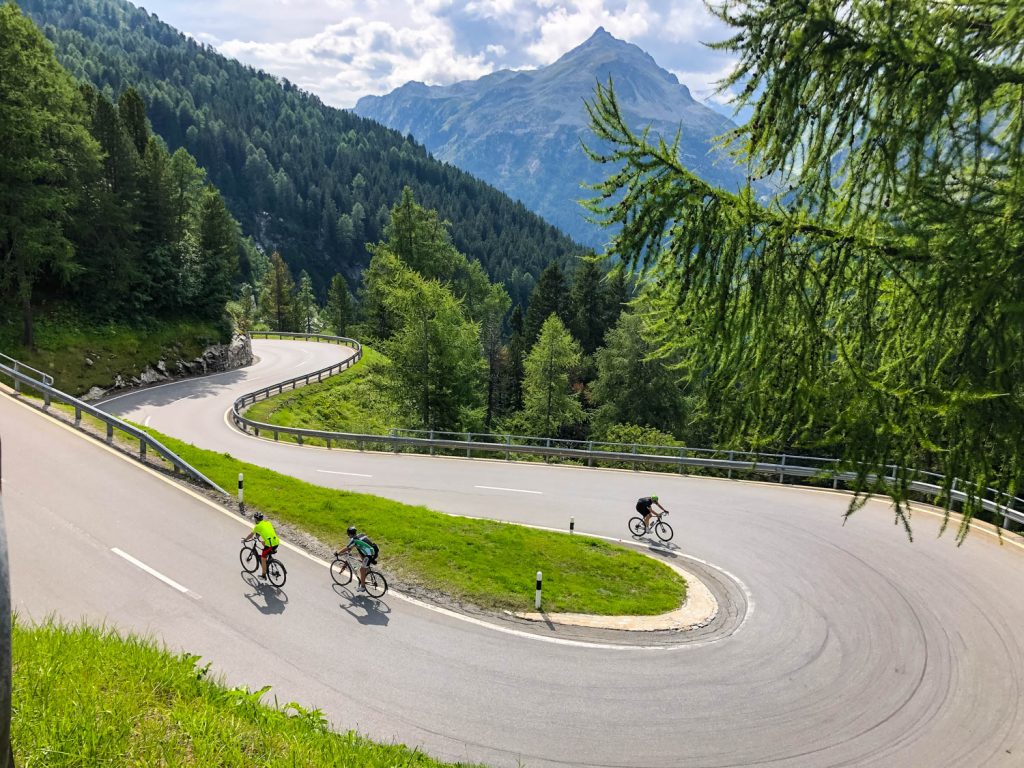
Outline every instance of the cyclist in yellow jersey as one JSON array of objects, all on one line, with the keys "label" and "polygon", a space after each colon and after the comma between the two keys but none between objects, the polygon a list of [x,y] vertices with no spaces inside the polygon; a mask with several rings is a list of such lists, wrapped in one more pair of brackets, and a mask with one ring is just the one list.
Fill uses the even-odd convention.
[{"label": "cyclist in yellow jersey", "polygon": [[261,513],[257,512],[253,515],[256,523],[253,529],[248,536],[241,540],[248,543],[254,536],[259,536],[264,545],[260,556],[261,568],[260,578],[266,581],[267,575],[267,558],[269,554],[276,552],[280,543],[272,524],[267,520],[266,521]]}]

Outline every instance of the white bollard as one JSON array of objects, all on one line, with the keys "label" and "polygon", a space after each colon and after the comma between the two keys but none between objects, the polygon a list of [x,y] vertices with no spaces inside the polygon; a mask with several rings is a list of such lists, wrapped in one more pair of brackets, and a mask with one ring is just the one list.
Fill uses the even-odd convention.
[{"label": "white bollard", "polygon": [[243,473],[239,473],[238,478],[238,497],[239,509],[240,513],[244,515],[245,511],[244,502],[243,477]]},{"label": "white bollard", "polygon": [[539,610],[541,606],[542,580],[542,572],[538,571],[536,575],[536,588],[535,605],[535,609]]}]

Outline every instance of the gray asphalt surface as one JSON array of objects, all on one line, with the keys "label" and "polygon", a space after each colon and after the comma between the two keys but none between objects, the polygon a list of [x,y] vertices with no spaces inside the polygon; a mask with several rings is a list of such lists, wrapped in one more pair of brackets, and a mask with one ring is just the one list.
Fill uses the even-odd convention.
[{"label": "gray asphalt surface", "polygon": [[[668,507],[682,551],[725,569],[744,583],[754,603],[739,631],[720,640],[663,651],[616,650],[559,645],[493,631],[388,596],[379,607],[332,586],[325,568],[293,552],[281,552],[290,574],[283,594],[247,583],[236,563],[243,523],[1,396],[5,488],[15,605],[30,616],[85,617],[152,634],[172,646],[202,655],[232,684],[273,685],[277,698],[322,707],[338,728],[357,728],[371,738],[417,745],[441,759],[482,761],[493,765],[696,766],[1019,766],[1024,764],[1024,550],[977,531],[958,549],[950,535],[937,539],[938,519],[922,512],[915,516],[915,543],[908,542],[884,503],[871,503],[843,527],[847,496],[790,487],[628,472],[301,448],[249,438],[228,427],[223,417],[235,395],[337,360],[340,348],[312,343],[257,341],[258,364],[247,370],[146,390],[112,401],[107,407],[167,433],[319,484],[370,492],[451,512],[563,527],[574,514],[578,530],[621,537],[636,497],[656,491]],[[194,593],[185,595],[111,551],[115,546]]]}]

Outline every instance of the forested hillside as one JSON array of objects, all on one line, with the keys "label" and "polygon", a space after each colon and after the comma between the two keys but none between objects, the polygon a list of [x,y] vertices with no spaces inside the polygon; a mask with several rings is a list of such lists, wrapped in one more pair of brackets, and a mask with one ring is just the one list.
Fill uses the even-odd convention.
[{"label": "forested hillside", "polygon": [[54,43],[63,65],[113,98],[131,86],[144,97],[153,127],[173,151],[182,146],[195,156],[224,197],[245,231],[266,251],[278,250],[295,273],[306,269],[321,296],[334,273],[343,272],[352,277],[368,262],[366,244],[381,240],[389,211],[407,185],[419,201],[450,221],[454,246],[481,262],[491,277],[505,283],[514,301],[522,303],[532,290],[534,279],[552,260],[564,261],[577,247],[557,230],[489,186],[448,165],[435,161],[417,142],[349,112],[331,108],[291,84],[233,61],[175,31],[156,17],[121,0],[23,0],[19,3]]},{"label": "forested hillside", "polygon": [[39,305],[57,302],[75,318],[136,323],[160,318],[221,323],[239,266],[255,250],[243,240],[219,193],[184,148],[169,154],[162,142],[151,135],[142,99],[132,88],[119,93],[113,101],[89,86],[81,86],[59,65],[52,48],[35,25],[12,5],[0,5],[0,310],[0,321],[15,307],[19,309],[24,347],[34,346],[34,317]]}]

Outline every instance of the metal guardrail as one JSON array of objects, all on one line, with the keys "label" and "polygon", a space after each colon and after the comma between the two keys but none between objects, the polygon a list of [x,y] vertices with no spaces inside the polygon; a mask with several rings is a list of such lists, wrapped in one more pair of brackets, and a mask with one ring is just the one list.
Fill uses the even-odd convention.
[{"label": "metal guardrail", "polygon": [[[507,461],[514,455],[529,455],[577,460],[593,467],[595,462],[673,466],[681,473],[686,466],[724,471],[730,479],[734,471],[776,476],[781,483],[786,477],[807,480],[831,481],[833,487],[859,479],[856,472],[842,470],[840,459],[672,446],[579,441],[499,434],[393,429],[386,435],[334,432],[273,425],[246,418],[241,411],[259,400],[341,372],[362,358],[362,348],[356,340],[312,334],[261,334],[262,335],[345,343],[356,348],[356,354],[335,365],[273,385],[237,398],[232,406],[232,420],[239,429],[259,436],[270,435],[277,441],[281,435],[293,436],[300,445],[307,439],[320,439],[329,447],[353,443],[359,450],[379,446],[381,450],[426,452],[432,454],[439,450],[457,451],[469,458],[476,454],[503,454]],[[868,475],[868,483],[894,484],[901,473],[913,477],[907,487],[911,491],[935,498],[943,495],[945,478],[940,474],[888,465],[886,476]],[[983,494],[973,494],[986,510],[1003,517],[1005,528],[1010,520],[1024,525],[1024,500],[990,488]],[[961,481],[954,480],[948,492],[951,499],[963,503],[970,499]]]},{"label": "metal guardrail", "polygon": [[[54,378],[50,375],[25,364],[3,353],[0,353],[0,364],[7,365],[15,371],[28,371],[37,375],[39,381],[51,387],[54,383]],[[19,382],[15,379],[15,390],[18,392]]]},{"label": "metal guardrail", "polygon": [[113,444],[114,430],[119,431],[139,441],[139,458],[145,460],[148,450],[152,450],[170,463],[176,470],[185,473],[201,483],[227,496],[227,492],[192,466],[145,432],[87,403],[52,387],[53,378],[43,374],[50,383],[43,379],[36,379],[21,371],[0,363],[0,375],[13,379],[16,391],[20,391],[23,386],[40,393],[43,399],[43,410],[47,411],[53,402],[64,403],[74,408],[75,418],[74,427],[81,428],[82,413],[98,419],[106,425],[106,443]]}]

